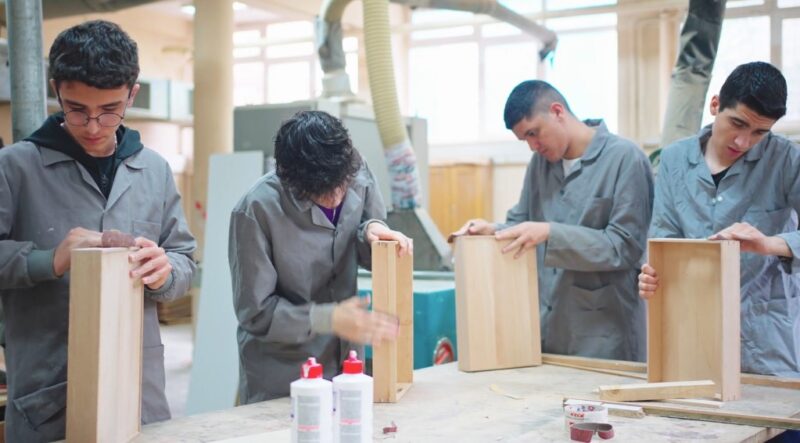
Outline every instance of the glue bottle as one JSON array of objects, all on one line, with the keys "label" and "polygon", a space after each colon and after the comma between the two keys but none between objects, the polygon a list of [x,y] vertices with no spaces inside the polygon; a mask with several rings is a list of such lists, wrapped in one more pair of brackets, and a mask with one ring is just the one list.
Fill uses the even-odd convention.
[{"label": "glue bottle", "polygon": [[363,373],[363,362],[358,360],[356,351],[350,350],[348,359],[343,362],[343,373],[333,378],[334,404],[334,443],[359,443],[372,442],[373,431],[372,427],[373,379]]},{"label": "glue bottle", "polygon": [[331,382],[322,378],[323,368],[321,364],[317,363],[315,358],[311,357],[302,365],[301,378],[290,384],[290,393],[292,405],[292,416],[291,439],[293,443],[301,442],[328,443],[332,442],[332,386]]}]

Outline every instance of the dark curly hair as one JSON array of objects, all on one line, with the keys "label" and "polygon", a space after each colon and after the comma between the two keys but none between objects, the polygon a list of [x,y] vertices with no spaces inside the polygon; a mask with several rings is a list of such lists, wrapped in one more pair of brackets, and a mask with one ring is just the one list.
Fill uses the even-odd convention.
[{"label": "dark curly hair", "polygon": [[775,67],[768,63],[762,62],[752,62],[740,65],[729,75],[721,88],[719,96],[720,103],[719,110],[721,111],[727,108],[735,108],[738,103],[745,105],[760,115],[777,121],[786,114],[787,90],[787,83],[781,72]]},{"label": "dark curly hair", "polygon": [[354,178],[361,165],[361,157],[353,147],[349,134],[340,120],[323,111],[301,111],[282,124],[275,138],[275,150],[276,172],[282,183],[297,199],[306,199],[328,195]]},{"label": "dark curly hair", "polygon": [[123,86],[133,87],[140,73],[137,44],[117,24],[102,20],[94,20],[77,25],[65,30],[59,34],[51,46],[49,56],[49,77],[55,81],[57,87],[64,81],[77,81],[99,89],[114,89]]}]

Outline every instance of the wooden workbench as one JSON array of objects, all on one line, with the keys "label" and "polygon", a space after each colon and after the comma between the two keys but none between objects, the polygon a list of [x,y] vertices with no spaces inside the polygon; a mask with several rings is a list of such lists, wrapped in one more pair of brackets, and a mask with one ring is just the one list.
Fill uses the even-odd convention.
[{"label": "wooden workbench", "polygon": [[[415,370],[413,386],[398,404],[375,404],[375,440],[392,439],[396,441],[477,441],[569,441],[565,430],[562,397],[597,398],[592,392],[599,385],[633,383],[643,381],[629,378],[549,365],[537,367],[473,373],[459,372],[455,363]],[[205,442],[231,440],[238,443],[261,441],[288,441],[290,399],[284,398],[226,410],[181,418],[144,427],[136,442]],[[609,421],[614,425],[616,434],[612,442],[646,442],[651,443],[696,440],[708,442],[758,442],[775,435],[778,431],[754,427],[649,416],[640,419],[610,416]],[[800,411],[800,391],[762,386],[742,385],[742,400],[726,402],[721,410],[789,417]],[[393,421],[398,425],[395,436],[383,436],[381,430]]]}]

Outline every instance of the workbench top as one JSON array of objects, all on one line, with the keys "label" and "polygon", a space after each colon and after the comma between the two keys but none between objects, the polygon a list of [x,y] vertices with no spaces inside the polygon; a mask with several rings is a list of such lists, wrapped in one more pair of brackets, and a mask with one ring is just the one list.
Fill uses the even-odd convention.
[{"label": "workbench top", "polygon": [[[593,399],[597,396],[592,393],[599,385],[637,383],[641,380],[550,365],[516,369],[470,373],[459,372],[455,363],[419,369],[414,372],[414,385],[397,404],[375,404],[374,409],[375,440],[464,442],[525,441],[569,441],[565,428],[562,397]],[[285,398],[215,412],[180,418],[144,427],[136,442],[207,442],[228,440],[239,443],[261,441],[288,441],[290,400]],[[609,422],[615,426],[615,443],[646,441],[650,443],[682,441],[727,442],[764,441],[778,432],[762,428],[649,416],[641,419],[609,416]],[[742,385],[742,400],[726,402],[721,410],[787,417],[800,412],[800,391],[762,386]],[[382,428],[390,425],[393,420],[398,429],[395,435],[382,435]]]}]

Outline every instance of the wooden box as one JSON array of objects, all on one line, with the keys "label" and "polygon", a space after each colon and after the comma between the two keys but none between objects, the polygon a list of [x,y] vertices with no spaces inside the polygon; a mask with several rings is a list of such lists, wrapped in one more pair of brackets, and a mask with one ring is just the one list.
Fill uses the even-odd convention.
[{"label": "wooden box", "polygon": [[516,260],[513,253],[503,254],[500,249],[509,242],[499,242],[492,236],[463,236],[456,239],[455,250],[456,303],[458,366],[461,371],[477,371],[538,365],[542,364],[536,254],[535,248]]},{"label": "wooden box", "polygon": [[716,241],[673,239],[651,239],[648,243],[648,262],[656,270],[659,280],[658,290],[648,302],[648,382],[665,382],[710,379],[716,383],[719,397],[724,401],[740,399],[740,264],[739,243],[735,241]]},{"label": "wooden box", "polygon": [[372,309],[378,311],[397,316],[399,321],[399,336],[395,342],[381,344],[373,348],[374,403],[393,403],[398,401],[412,385],[413,379],[413,259],[412,255],[397,256],[398,245],[397,241],[377,241],[372,243]]},{"label": "wooden box", "polygon": [[66,435],[67,442],[128,442],[140,432],[141,407],[143,308],[143,288],[141,280],[130,278],[129,273],[133,266],[128,259],[130,251],[126,248],[92,248],[72,250],[71,259],[68,349],[68,367]]}]

